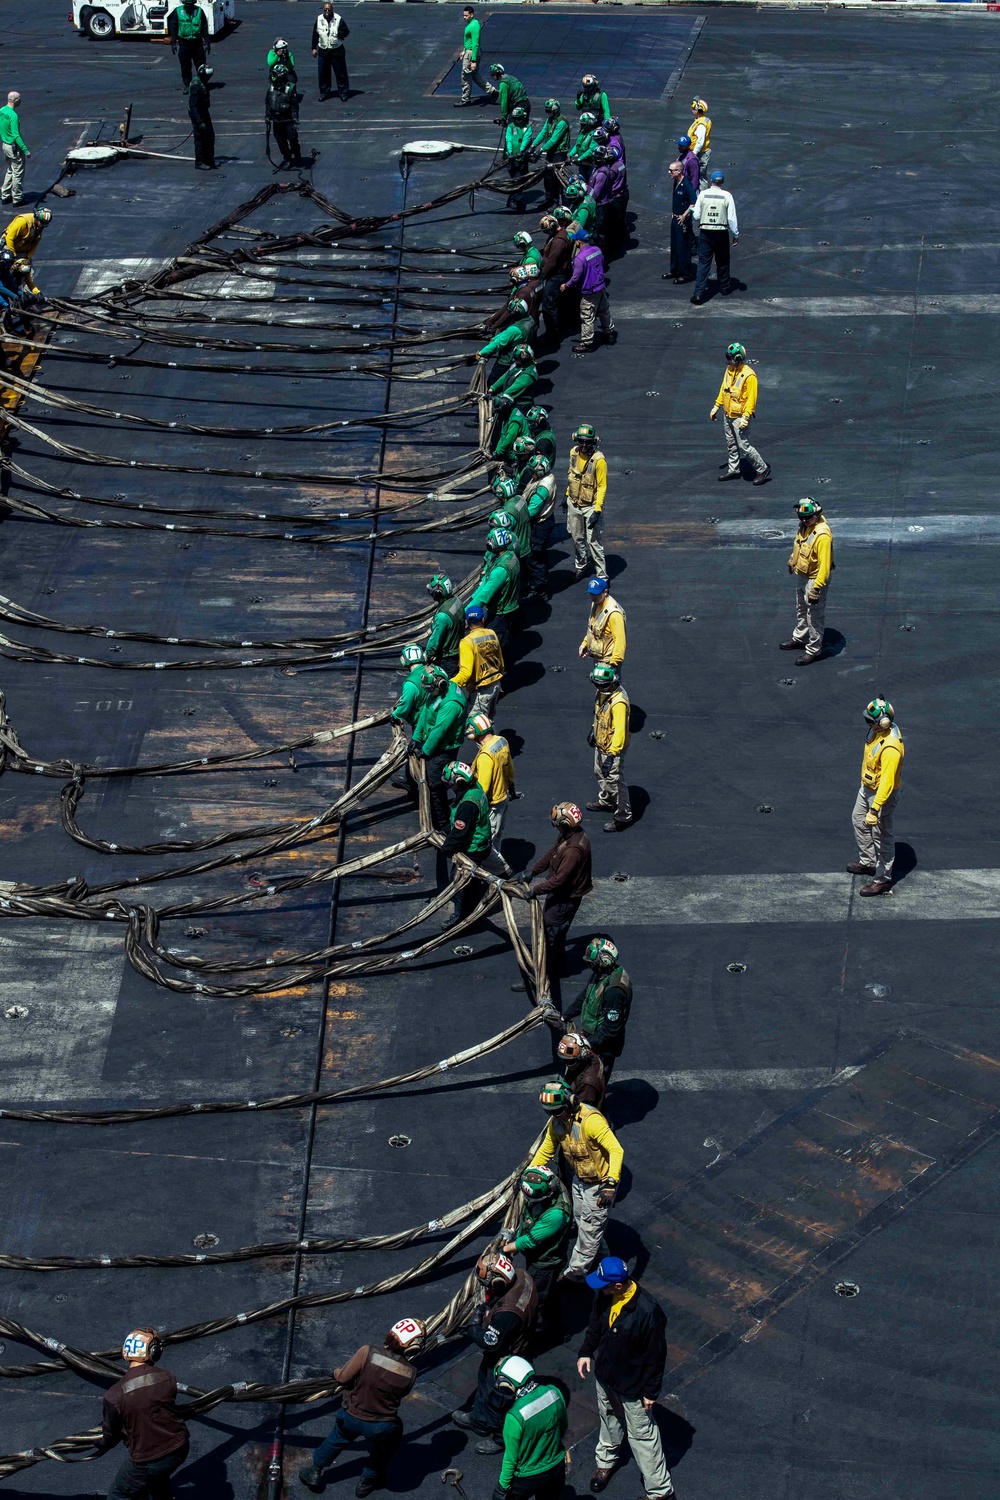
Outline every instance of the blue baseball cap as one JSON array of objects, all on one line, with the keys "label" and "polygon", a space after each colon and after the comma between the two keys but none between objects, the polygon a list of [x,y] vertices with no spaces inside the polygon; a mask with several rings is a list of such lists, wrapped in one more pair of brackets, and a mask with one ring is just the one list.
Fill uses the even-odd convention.
[{"label": "blue baseball cap", "polygon": [[618,1257],[605,1257],[599,1264],[596,1270],[587,1275],[585,1279],[587,1286],[596,1291],[603,1290],[616,1283],[627,1282],[630,1278],[628,1268],[624,1260]]},{"label": "blue baseball cap", "polygon": [[464,612],[466,620],[478,623],[485,621],[486,617],[486,610],[484,606],[480,605],[470,605],[466,607]]},{"label": "blue baseball cap", "polygon": [[716,170],[711,173],[711,182],[720,184],[724,182],[725,178],[724,173],[720,170]]},{"label": "blue baseball cap", "polygon": [[608,590],[609,585],[608,580],[602,577],[593,577],[588,581],[587,588],[588,595],[598,595]]}]

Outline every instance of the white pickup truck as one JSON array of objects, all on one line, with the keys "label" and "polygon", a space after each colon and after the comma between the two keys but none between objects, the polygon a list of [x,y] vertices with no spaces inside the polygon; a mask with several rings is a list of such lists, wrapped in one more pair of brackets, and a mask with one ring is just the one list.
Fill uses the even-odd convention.
[{"label": "white pickup truck", "polygon": [[[167,33],[167,17],[180,5],[180,0],[73,0],[69,18],[79,33],[100,40],[123,36],[165,37]],[[197,0],[207,17],[209,34],[215,36],[232,24],[235,18],[235,0]]]}]

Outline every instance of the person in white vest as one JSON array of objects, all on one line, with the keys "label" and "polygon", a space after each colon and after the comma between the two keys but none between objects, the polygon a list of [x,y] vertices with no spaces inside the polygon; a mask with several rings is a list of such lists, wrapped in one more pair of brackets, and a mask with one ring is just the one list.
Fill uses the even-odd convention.
[{"label": "person in white vest", "polygon": [[713,257],[716,264],[719,288],[722,295],[729,295],[737,287],[730,275],[730,247],[738,242],[739,230],[733,195],[724,189],[724,172],[716,171],[711,174],[709,185],[701,190],[692,211],[692,219],[699,236],[697,277],[691,303],[698,306],[707,301],[706,290]]},{"label": "person in white vest", "polygon": [[349,82],[344,41],[349,34],[349,26],[327,0],[314,24],[311,45],[312,55],[318,59],[318,81],[320,101],[329,99],[334,91],[332,85],[334,76],[336,80],[336,91],[340,99],[346,102],[349,96]]}]

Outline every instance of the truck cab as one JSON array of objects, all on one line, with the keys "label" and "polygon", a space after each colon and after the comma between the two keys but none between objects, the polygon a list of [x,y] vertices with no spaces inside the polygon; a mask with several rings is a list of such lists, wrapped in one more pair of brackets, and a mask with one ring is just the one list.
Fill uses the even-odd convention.
[{"label": "truck cab", "polygon": [[[69,19],[80,34],[96,40],[107,40],[123,36],[154,37],[166,38],[167,32],[167,19],[170,13],[178,8],[181,0],[73,0]],[[209,34],[215,37],[235,22],[235,0],[197,0],[207,18]]]}]

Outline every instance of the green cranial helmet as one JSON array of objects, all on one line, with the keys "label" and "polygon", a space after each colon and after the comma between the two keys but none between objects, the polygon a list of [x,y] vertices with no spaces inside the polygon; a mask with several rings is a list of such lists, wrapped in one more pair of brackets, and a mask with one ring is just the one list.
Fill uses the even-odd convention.
[{"label": "green cranial helmet", "polygon": [[569,200],[574,202],[582,200],[586,195],[586,187],[582,180],[573,177],[567,184],[565,190],[565,197]]},{"label": "green cranial helmet", "polygon": [[620,686],[620,674],[618,668],[609,664],[598,663],[592,670],[589,675],[591,683],[601,691],[608,692]]},{"label": "green cranial helmet", "polygon": [[583,423],[576,428],[573,434],[573,439],[575,443],[596,444],[598,440],[596,430],[592,424],[587,423]]},{"label": "green cranial helmet", "polygon": [[513,543],[513,537],[511,531],[505,528],[490,528],[486,538],[486,544],[487,550],[495,554],[499,554],[509,549]]},{"label": "green cranial helmet", "polygon": [[528,1167],[520,1178],[520,1189],[523,1196],[531,1202],[545,1201],[556,1196],[558,1188],[558,1180],[554,1172],[548,1166]]},{"label": "green cranial helmet", "polygon": [[512,451],[515,456],[519,458],[526,458],[532,455],[536,450],[537,445],[535,439],[530,436],[523,435],[514,440],[512,447]]},{"label": "green cranial helmet", "polygon": [[442,687],[446,687],[450,679],[444,669],[437,666],[425,666],[420,679],[420,687],[426,691],[436,691]]},{"label": "green cranial helmet", "polygon": [[584,110],[580,115],[579,122],[582,129],[587,130],[591,130],[595,128],[598,123],[598,116],[593,112],[589,110]]},{"label": "green cranial helmet", "polygon": [[728,346],[726,351],[727,359],[732,362],[737,362],[745,360],[746,356],[746,349],[741,343],[735,342]]},{"label": "green cranial helmet", "polygon": [[515,247],[522,249],[526,249],[530,248],[533,242],[529,232],[523,230],[516,233],[513,238],[513,243]]},{"label": "green cranial helmet", "polygon": [[564,225],[572,221],[573,216],[571,211],[567,208],[561,205],[556,207],[552,210],[552,216],[556,219],[559,224]]},{"label": "green cranial helmet", "polygon": [[490,527],[495,530],[513,531],[515,528],[515,519],[507,510],[499,509],[491,514],[488,519]]},{"label": "green cranial helmet", "polygon": [[526,417],[529,427],[533,430],[548,427],[549,419],[548,414],[544,407],[538,406],[533,406],[526,412]]},{"label": "green cranial helmet", "polygon": [[498,1387],[511,1393],[515,1396],[531,1389],[537,1383],[534,1368],[522,1355],[512,1355],[499,1360],[494,1369],[494,1378]]},{"label": "green cranial helmet", "polygon": [[494,494],[498,499],[503,500],[513,499],[517,493],[517,486],[514,480],[510,478],[499,478],[493,482],[491,487]]},{"label": "green cranial helmet", "polygon": [[547,477],[552,471],[552,467],[548,458],[541,454],[536,453],[529,461],[527,466],[530,473],[539,478]]},{"label": "green cranial helmet", "polygon": [[599,970],[610,971],[617,967],[619,962],[619,951],[614,943],[610,939],[603,937],[594,937],[588,944],[584,952],[584,961]]},{"label": "green cranial helmet", "polygon": [[797,502],[796,507],[796,512],[800,519],[807,520],[817,517],[822,513],[822,507],[816,500],[810,497],[804,497]]},{"label": "green cranial helmet", "polygon": [[529,311],[528,304],[518,296],[512,298],[508,303],[508,310],[513,313],[517,318],[527,316]]},{"label": "green cranial helmet", "polygon": [[460,761],[454,761],[447,764],[443,770],[442,775],[444,782],[459,787],[470,784],[476,777],[472,767]]},{"label": "green cranial helmet", "polygon": [[561,105],[559,101],[553,98],[545,99],[544,106],[544,110],[546,114],[553,118],[558,117],[561,113]]},{"label": "green cranial helmet", "polygon": [[439,572],[433,575],[426,587],[427,592],[436,600],[442,600],[451,596],[454,592],[453,584],[449,577],[443,573]]},{"label": "green cranial helmet", "polygon": [[539,1102],[548,1113],[557,1114],[572,1106],[573,1102],[573,1095],[571,1089],[563,1079],[556,1079],[548,1082],[543,1086],[539,1096]]},{"label": "green cranial helmet", "polygon": [[491,64],[489,71],[493,78],[499,79],[505,77],[505,69],[503,65],[497,62]]},{"label": "green cranial helmet", "polygon": [[887,728],[891,725],[894,719],[894,711],[890,702],[883,695],[877,695],[867,706],[864,711],[864,717],[869,723],[880,727]]},{"label": "green cranial helmet", "polygon": [[526,108],[522,105],[516,105],[511,112],[511,120],[516,123],[521,124],[526,123],[529,117]]},{"label": "green cranial helmet", "polygon": [[402,648],[400,659],[401,666],[408,669],[425,663],[425,652],[423,647],[416,643],[408,643]]},{"label": "green cranial helmet", "polygon": [[513,362],[523,366],[531,365],[534,361],[534,357],[530,346],[526,344],[519,344],[514,347],[512,358]]}]

